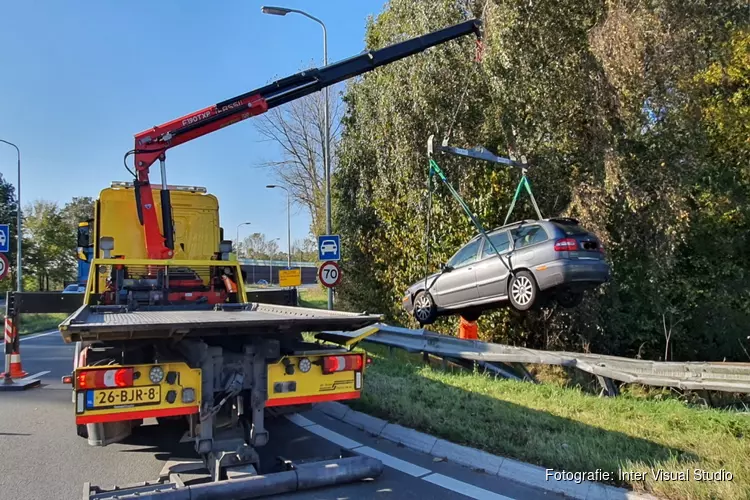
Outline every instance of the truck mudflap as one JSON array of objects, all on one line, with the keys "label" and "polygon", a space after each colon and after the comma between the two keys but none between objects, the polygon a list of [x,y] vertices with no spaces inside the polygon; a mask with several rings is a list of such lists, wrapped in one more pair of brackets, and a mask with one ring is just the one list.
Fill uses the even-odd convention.
[{"label": "truck mudflap", "polygon": [[211,482],[197,482],[190,484],[183,482],[179,474],[172,473],[155,481],[150,481],[108,489],[103,489],[85,482],[82,500],[156,499],[161,500],[229,500],[257,498],[271,495],[288,494],[293,492],[350,483],[367,479],[374,479],[381,475],[384,467],[380,460],[349,450],[343,450],[338,458],[305,463],[283,462],[285,470],[265,475],[261,475],[250,472],[234,475],[229,479]]}]

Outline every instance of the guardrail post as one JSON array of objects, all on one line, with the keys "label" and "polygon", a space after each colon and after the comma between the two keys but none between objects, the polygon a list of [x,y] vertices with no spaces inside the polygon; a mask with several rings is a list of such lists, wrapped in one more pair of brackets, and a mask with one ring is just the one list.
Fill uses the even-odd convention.
[{"label": "guardrail post", "polygon": [[609,397],[615,397],[619,395],[619,389],[612,379],[610,378],[597,375],[597,379],[602,388],[605,395]]}]

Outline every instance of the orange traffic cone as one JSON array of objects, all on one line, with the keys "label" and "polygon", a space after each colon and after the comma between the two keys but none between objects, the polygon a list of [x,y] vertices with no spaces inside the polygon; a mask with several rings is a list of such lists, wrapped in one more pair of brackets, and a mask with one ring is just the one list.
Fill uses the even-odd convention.
[{"label": "orange traffic cone", "polygon": [[6,369],[8,372],[0,373],[0,377],[5,378],[9,371],[9,378],[24,378],[29,374],[23,370],[22,366],[16,325],[11,317],[6,317],[5,324],[5,336]]},{"label": "orange traffic cone", "polygon": [[461,339],[474,340],[478,340],[478,327],[476,321],[470,321],[466,320],[463,316],[460,316],[460,319],[458,337]]}]

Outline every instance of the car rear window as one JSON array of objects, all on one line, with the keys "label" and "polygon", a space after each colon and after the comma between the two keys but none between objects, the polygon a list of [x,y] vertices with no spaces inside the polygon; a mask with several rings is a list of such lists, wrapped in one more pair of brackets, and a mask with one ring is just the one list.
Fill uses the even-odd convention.
[{"label": "car rear window", "polygon": [[589,232],[576,223],[554,222],[552,223],[563,232],[567,236],[572,236],[584,234],[588,234]]},{"label": "car rear window", "polygon": [[548,236],[545,230],[539,225],[531,225],[527,226],[523,226],[510,230],[514,240],[514,248],[519,249],[534,244],[542,242],[548,239]]}]

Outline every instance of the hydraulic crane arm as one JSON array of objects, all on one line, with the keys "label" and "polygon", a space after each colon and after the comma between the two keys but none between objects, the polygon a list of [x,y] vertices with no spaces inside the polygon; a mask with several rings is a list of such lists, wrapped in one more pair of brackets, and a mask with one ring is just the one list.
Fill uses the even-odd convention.
[{"label": "hydraulic crane arm", "polygon": [[[248,118],[264,113],[273,108],[316,92],[324,88],[423,51],[429,48],[473,33],[481,40],[481,20],[474,19],[380,49],[366,52],[323,67],[304,71],[158,126],[135,135],[135,149],[125,156],[134,155],[137,174],[136,185],[136,197],[139,219],[144,228],[148,258],[153,259],[172,258],[174,249],[170,198],[167,186],[164,161],[166,150]],[[149,168],[160,159],[162,184],[161,197],[163,236],[159,228],[149,178]]]}]

